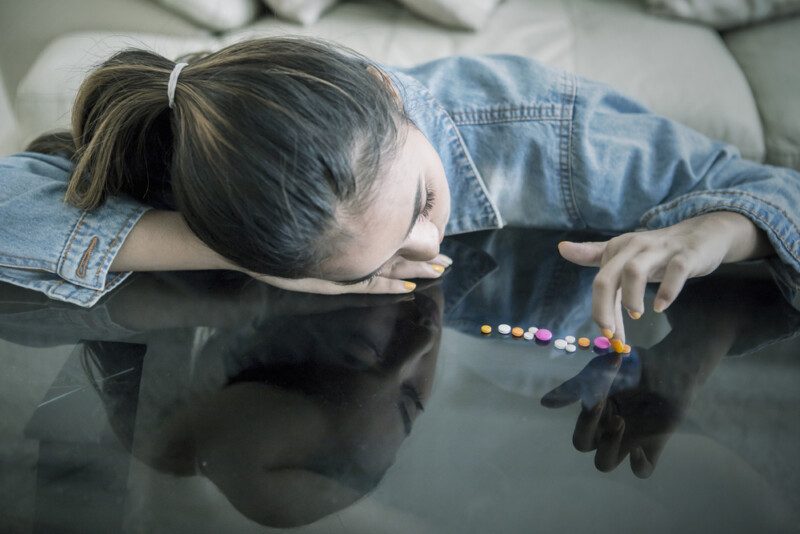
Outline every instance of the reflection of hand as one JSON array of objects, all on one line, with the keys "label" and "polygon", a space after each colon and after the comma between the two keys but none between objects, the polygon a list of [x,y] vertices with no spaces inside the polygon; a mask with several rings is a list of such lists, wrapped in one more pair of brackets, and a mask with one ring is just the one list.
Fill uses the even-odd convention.
[{"label": "reflection of hand", "polygon": [[689,384],[682,391],[672,390],[668,397],[650,388],[651,383],[640,369],[638,356],[625,357],[615,354],[607,354],[596,357],[577,375],[556,388],[543,397],[542,404],[550,408],[564,407],[581,399],[582,408],[575,425],[573,444],[578,451],[585,452],[595,451],[595,464],[598,470],[606,472],[615,469],[629,454],[632,471],[641,479],[650,476],[667,441],[683,414],[692,388]]},{"label": "reflection of hand", "polygon": [[244,272],[255,279],[279,288],[292,291],[333,295],[356,293],[381,294],[403,294],[414,290],[415,284],[403,280],[410,278],[438,278],[446,267],[452,265],[452,260],[444,255],[440,254],[431,261],[414,261],[398,258],[392,261],[383,268],[379,274],[361,283],[353,284],[343,284],[327,280],[312,278],[292,279],[284,278],[245,271]]},{"label": "reflection of hand", "polygon": [[746,217],[734,212],[714,212],[687,219],[675,225],[657,230],[626,233],[608,241],[579,243],[561,242],[559,251],[565,259],[580,265],[600,267],[593,285],[593,318],[601,329],[609,329],[621,338],[621,306],[625,307],[634,319],[645,313],[644,304],[645,287],[648,282],[661,282],[654,303],[654,310],[663,311],[674,301],[689,278],[703,276],[717,269],[721,263],[730,263],[767,255],[771,249],[763,233]]}]

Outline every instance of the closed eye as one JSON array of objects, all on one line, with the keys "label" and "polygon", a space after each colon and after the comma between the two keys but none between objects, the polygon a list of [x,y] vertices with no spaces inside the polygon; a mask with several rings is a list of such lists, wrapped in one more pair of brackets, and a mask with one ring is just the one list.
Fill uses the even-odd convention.
[{"label": "closed eye", "polygon": [[430,188],[426,186],[426,199],[425,204],[423,208],[420,213],[420,217],[425,218],[429,217],[431,211],[434,205],[435,195],[434,191]]}]

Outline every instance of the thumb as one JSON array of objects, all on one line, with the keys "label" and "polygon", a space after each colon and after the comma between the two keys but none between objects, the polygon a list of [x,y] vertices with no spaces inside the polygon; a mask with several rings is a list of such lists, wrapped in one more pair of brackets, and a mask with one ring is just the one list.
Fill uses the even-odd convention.
[{"label": "thumb", "polygon": [[559,252],[563,258],[573,263],[583,266],[600,266],[601,260],[606,247],[607,242],[587,242],[579,243],[567,241],[561,241],[558,245]]}]

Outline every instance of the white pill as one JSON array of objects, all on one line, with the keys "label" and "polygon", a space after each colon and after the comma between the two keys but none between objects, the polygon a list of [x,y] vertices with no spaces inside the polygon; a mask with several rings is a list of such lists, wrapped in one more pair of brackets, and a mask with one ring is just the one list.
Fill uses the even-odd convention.
[{"label": "white pill", "polygon": [[566,348],[567,344],[565,340],[563,339],[557,339],[554,341],[554,345],[556,349],[563,350]]},{"label": "white pill", "polygon": [[570,335],[571,336],[567,336],[564,338],[567,343],[570,344],[574,344],[576,340],[576,338],[575,337]]},{"label": "white pill", "polygon": [[524,331],[523,338],[527,340],[533,340],[534,338],[534,333],[529,331],[525,332]]},{"label": "white pill", "polygon": [[509,334],[511,331],[511,329],[510,325],[506,324],[500,324],[497,329],[500,334],[505,335]]},{"label": "white pill", "polygon": [[567,344],[565,348],[567,352],[572,353],[576,351],[577,349],[576,345],[569,343],[571,344]]},{"label": "white pill", "polygon": [[533,326],[532,326],[530,327],[529,327],[528,331],[532,333],[532,334],[536,334],[536,331],[537,333],[539,329],[537,327]]}]

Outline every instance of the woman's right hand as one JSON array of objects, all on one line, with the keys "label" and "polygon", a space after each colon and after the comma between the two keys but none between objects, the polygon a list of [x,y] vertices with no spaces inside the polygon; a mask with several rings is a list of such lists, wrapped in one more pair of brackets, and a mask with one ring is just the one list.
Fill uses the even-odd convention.
[{"label": "woman's right hand", "polygon": [[438,265],[446,268],[452,265],[452,259],[440,253],[435,259],[428,261],[412,261],[400,258],[387,265],[380,274],[365,282],[356,284],[343,284],[328,280],[312,278],[289,279],[242,270],[247,274],[257,280],[279,288],[292,291],[333,295],[354,293],[363,294],[401,294],[413,292],[417,285],[405,279],[412,278],[427,278],[434,279],[439,277],[444,273],[439,271],[433,266]]}]

